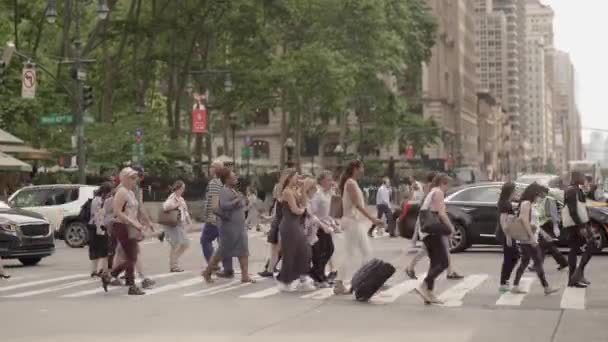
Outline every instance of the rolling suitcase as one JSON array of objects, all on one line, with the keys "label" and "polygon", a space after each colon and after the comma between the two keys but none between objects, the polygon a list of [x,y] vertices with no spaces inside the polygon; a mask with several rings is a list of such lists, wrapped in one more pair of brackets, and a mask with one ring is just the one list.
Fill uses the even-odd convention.
[{"label": "rolling suitcase", "polygon": [[356,272],[351,281],[351,293],[354,293],[356,300],[364,302],[368,301],[385,283],[395,272],[395,267],[390,264],[378,259],[373,259],[367,263]]}]

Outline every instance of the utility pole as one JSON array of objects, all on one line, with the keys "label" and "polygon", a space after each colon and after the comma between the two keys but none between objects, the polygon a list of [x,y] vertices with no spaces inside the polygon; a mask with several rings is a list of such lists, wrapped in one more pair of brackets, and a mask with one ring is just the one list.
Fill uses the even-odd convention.
[{"label": "utility pole", "polygon": [[[78,180],[80,184],[86,184],[86,149],[84,119],[84,114],[85,106],[84,102],[83,83],[86,79],[86,73],[83,69],[85,63],[94,61],[82,59],[81,22],[81,4],[82,0],[71,1],[74,10],[73,15],[75,27],[74,48],[74,55],[71,63],[73,63],[73,77],[75,81],[75,117],[77,144],[77,152]],[[45,15],[49,23],[54,23],[58,16],[56,4],[58,0],[48,0]],[[106,20],[110,11],[105,0],[98,0],[97,13],[99,20]],[[69,9],[70,5],[63,8]]]},{"label": "utility pole", "polygon": [[80,28],[80,12],[79,1],[74,1],[75,19],[75,39],[74,43],[75,47],[74,68],[76,72],[76,76],[75,80],[76,84],[76,119],[77,150],[78,182],[81,184],[86,184],[86,150],[85,141],[84,120],[83,97],[83,80],[85,73],[81,70],[82,66],[81,56],[82,54],[82,46]]}]

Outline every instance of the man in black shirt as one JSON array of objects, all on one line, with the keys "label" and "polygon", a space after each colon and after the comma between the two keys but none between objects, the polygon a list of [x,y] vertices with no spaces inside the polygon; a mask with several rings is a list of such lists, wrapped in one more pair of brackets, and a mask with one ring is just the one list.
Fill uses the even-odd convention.
[{"label": "man in black shirt", "polygon": [[[568,286],[573,287],[584,288],[591,284],[584,276],[584,270],[591,258],[595,245],[590,232],[588,215],[586,211],[586,200],[584,192],[581,188],[585,183],[585,176],[579,172],[573,172],[571,178],[571,184],[565,192],[565,203],[567,212],[565,216],[569,216],[572,220],[564,220],[563,225],[567,228],[569,252],[568,256],[569,272],[569,279]],[[578,256],[581,252],[581,247],[586,244],[587,246],[581,257],[580,263],[578,263]]]}]

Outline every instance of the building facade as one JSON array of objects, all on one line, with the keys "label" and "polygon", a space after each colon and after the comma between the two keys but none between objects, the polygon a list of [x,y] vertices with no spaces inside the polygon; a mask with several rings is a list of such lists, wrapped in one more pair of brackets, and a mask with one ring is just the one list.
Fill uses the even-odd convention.
[{"label": "building facade", "polygon": [[427,149],[430,158],[446,159],[454,158],[458,165],[478,166],[481,160],[477,155],[478,148],[477,105],[476,89],[478,85],[476,73],[475,32],[475,21],[474,2],[467,0],[444,1],[440,0],[427,0],[430,7],[438,22],[438,37],[432,52],[432,59],[423,67],[423,113],[426,118],[433,118],[440,126],[442,130],[442,141],[435,147]]}]

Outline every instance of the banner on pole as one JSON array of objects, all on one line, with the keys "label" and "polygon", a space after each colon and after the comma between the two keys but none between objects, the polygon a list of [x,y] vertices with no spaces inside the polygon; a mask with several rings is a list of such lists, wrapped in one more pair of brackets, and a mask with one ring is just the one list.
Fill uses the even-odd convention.
[{"label": "banner on pole", "polygon": [[194,103],[192,111],[192,133],[196,133],[199,134],[203,133],[207,133],[207,110],[203,102],[207,96],[196,94],[194,94]]}]

